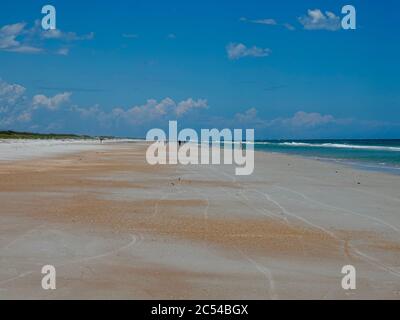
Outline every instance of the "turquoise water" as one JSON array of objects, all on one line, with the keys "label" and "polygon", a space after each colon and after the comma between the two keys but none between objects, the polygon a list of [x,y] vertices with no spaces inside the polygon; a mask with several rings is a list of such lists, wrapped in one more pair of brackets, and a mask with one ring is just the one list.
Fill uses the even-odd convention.
[{"label": "turquoise water", "polygon": [[400,174],[400,139],[382,140],[377,140],[372,140],[271,140],[255,141],[255,151],[277,152],[291,154],[338,162],[351,165],[365,169],[389,171]]}]

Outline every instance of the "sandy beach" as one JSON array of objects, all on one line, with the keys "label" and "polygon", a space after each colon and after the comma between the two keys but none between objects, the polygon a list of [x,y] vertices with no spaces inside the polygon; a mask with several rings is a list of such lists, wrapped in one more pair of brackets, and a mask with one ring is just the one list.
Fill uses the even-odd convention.
[{"label": "sandy beach", "polygon": [[[149,166],[145,160],[146,143],[88,143],[66,152],[62,147],[58,153],[35,152],[35,156],[24,154],[14,158],[9,155],[0,160],[0,299],[286,299],[400,299],[400,176],[359,170],[337,164],[279,154],[256,152],[254,174],[250,176],[235,176],[232,165],[167,165]],[[50,264],[57,269],[57,290],[44,291],[41,286],[41,267]],[[357,269],[357,289],[348,291],[341,289],[342,267],[351,264]]]}]

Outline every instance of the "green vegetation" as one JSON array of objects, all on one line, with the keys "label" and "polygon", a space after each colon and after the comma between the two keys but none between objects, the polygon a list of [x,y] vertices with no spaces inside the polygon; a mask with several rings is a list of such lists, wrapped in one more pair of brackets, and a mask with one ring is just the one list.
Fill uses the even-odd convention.
[{"label": "green vegetation", "polygon": [[64,134],[43,134],[26,132],[4,131],[0,131],[0,139],[94,139],[91,137],[86,135]]}]

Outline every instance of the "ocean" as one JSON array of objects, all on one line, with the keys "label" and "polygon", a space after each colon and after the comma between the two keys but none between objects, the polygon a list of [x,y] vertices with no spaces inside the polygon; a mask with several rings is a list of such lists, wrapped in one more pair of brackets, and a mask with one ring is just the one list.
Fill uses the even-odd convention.
[{"label": "ocean", "polygon": [[332,161],[356,167],[367,170],[372,170],[385,171],[397,174],[400,174],[400,139],[375,139],[369,140],[270,140],[254,141],[256,151],[275,152],[298,155],[326,161]]}]

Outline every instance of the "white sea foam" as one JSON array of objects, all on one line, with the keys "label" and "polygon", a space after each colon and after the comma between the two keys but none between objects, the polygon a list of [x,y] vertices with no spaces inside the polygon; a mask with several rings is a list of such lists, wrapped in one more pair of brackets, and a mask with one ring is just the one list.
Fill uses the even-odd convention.
[{"label": "white sea foam", "polygon": [[280,145],[296,147],[315,147],[334,148],[353,149],[370,150],[385,151],[389,151],[400,152],[400,147],[386,146],[361,145],[344,144],[336,143],[315,143],[295,142],[255,142],[255,144],[264,145]]}]

